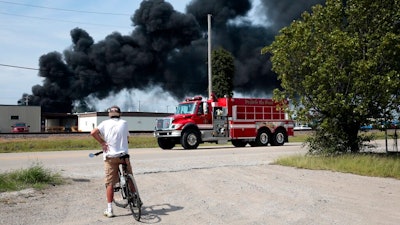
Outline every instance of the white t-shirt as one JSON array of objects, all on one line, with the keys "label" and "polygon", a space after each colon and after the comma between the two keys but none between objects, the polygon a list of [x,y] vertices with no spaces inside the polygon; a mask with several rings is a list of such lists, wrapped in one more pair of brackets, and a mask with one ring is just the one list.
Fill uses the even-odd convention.
[{"label": "white t-shirt", "polygon": [[116,156],[122,154],[128,154],[128,140],[129,132],[127,122],[124,120],[116,118],[111,118],[100,123],[97,127],[104,139],[108,145],[108,152],[103,155],[104,160],[107,156],[111,157]]}]

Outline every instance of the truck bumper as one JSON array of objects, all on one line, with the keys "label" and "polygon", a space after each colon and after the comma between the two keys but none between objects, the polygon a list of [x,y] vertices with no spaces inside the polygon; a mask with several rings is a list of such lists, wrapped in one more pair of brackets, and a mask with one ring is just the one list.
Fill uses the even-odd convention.
[{"label": "truck bumper", "polygon": [[158,138],[169,137],[181,137],[181,132],[183,131],[179,130],[159,130],[154,132],[154,136]]}]

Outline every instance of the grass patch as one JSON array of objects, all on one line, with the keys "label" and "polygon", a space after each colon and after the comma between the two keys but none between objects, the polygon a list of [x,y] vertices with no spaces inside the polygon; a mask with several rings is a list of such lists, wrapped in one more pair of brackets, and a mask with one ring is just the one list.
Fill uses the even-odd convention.
[{"label": "grass patch", "polygon": [[[45,151],[56,151],[79,150],[85,150],[100,149],[100,146],[89,134],[85,135],[80,135],[51,136],[44,137],[22,138],[0,138],[0,153],[30,152]],[[157,139],[151,134],[132,134],[129,138],[129,148],[158,148]],[[288,137],[290,142],[304,142],[311,132],[295,132],[295,136]],[[373,135],[378,139],[384,139],[384,131],[375,131],[362,132],[361,135]],[[390,130],[388,133],[388,139],[392,138],[394,130]],[[216,144],[205,143],[209,145],[214,145]]]},{"label": "grass patch", "polygon": [[[21,139],[23,138],[15,139],[0,139],[0,153],[30,152],[45,151],[58,151],[75,150],[79,150],[100,149],[101,147],[95,139],[89,135],[85,136],[75,136],[49,137],[35,138]],[[158,147],[156,138],[151,135],[132,135],[129,139],[129,148],[149,148]]]},{"label": "grass patch", "polygon": [[64,182],[60,174],[54,173],[48,170],[43,168],[43,166],[38,163],[36,163],[30,167],[26,169],[15,170],[15,171],[3,173],[0,174],[0,192],[11,191],[16,191],[28,188],[42,189],[50,185],[54,185],[63,184]]},{"label": "grass patch", "polygon": [[339,172],[350,173],[366,176],[383,177],[388,177],[398,179],[400,179],[400,157],[396,155],[376,154],[346,154],[339,156],[319,156],[299,155],[280,158],[275,161],[274,164],[299,168],[317,170],[327,170]]}]

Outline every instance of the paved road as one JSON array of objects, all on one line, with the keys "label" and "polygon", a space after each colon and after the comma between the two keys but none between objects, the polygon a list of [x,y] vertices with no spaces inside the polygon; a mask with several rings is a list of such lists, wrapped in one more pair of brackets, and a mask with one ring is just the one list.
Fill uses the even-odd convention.
[{"label": "paved road", "polygon": [[[144,202],[142,224],[226,224],[241,225],[245,224],[320,225],[342,224],[351,225],[391,225],[400,224],[400,181],[394,179],[369,177],[326,171],[315,171],[279,166],[270,164],[277,158],[286,155],[303,154],[307,151],[301,148],[301,143],[289,143],[284,146],[276,147],[235,148],[230,146],[204,147],[190,151],[179,149],[168,151],[157,149],[132,149],[134,173]],[[14,195],[0,195],[0,205],[2,209],[0,224],[18,225],[22,224],[59,225],[115,224],[136,224],[127,209],[115,208],[116,218],[105,218],[101,215],[105,206],[102,163],[100,158],[89,158],[88,154],[94,151],[78,151],[0,154],[0,171],[26,167],[35,162],[39,162],[71,179],[71,184],[53,187],[41,192],[18,193]]]},{"label": "paved road", "polygon": [[[286,143],[285,146],[280,146],[274,147],[270,146],[266,147],[253,147],[236,148],[229,145],[201,146],[195,150],[184,150],[179,147],[169,150],[164,151],[159,148],[130,149],[130,153],[133,158],[133,162],[137,164],[137,169],[136,173],[148,173],[166,170],[170,170],[172,165],[177,170],[192,168],[201,168],[205,166],[209,167],[210,158],[218,159],[218,165],[226,164],[231,161],[230,156],[237,156],[238,161],[242,157],[246,156],[251,158],[258,159],[256,163],[263,163],[267,164],[271,162],[276,158],[283,155],[294,154],[302,154],[306,152],[304,148],[301,147],[301,143]],[[34,164],[39,163],[45,167],[59,171],[64,175],[68,177],[85,177],[89,178],[102,177],[103,174],[101,161],[103,157],[99,156],[94,158],[88,158],[89,153],[94,153],[99,150],[71,151],[47,152],[15,153],[0,153],[0,172],[29,167]],[[192,162],[184,158],[196,158],[195,162]],[[262,153],[262,158],[259,157]]]}]

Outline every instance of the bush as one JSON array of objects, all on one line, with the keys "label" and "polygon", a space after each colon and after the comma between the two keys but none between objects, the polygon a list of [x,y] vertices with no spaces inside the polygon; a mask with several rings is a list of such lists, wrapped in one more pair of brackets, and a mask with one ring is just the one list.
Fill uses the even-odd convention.
[{"label": "bush", "polygon": [[64,182],[60,174],[54,173],[47,169],[44,169],[43,166],[36,162],[35,164],[28,168],[0,174],[0,192],[9,191],[16,191],[24,189],[29,188],[41,189],[49,185],[63,184]]}]

